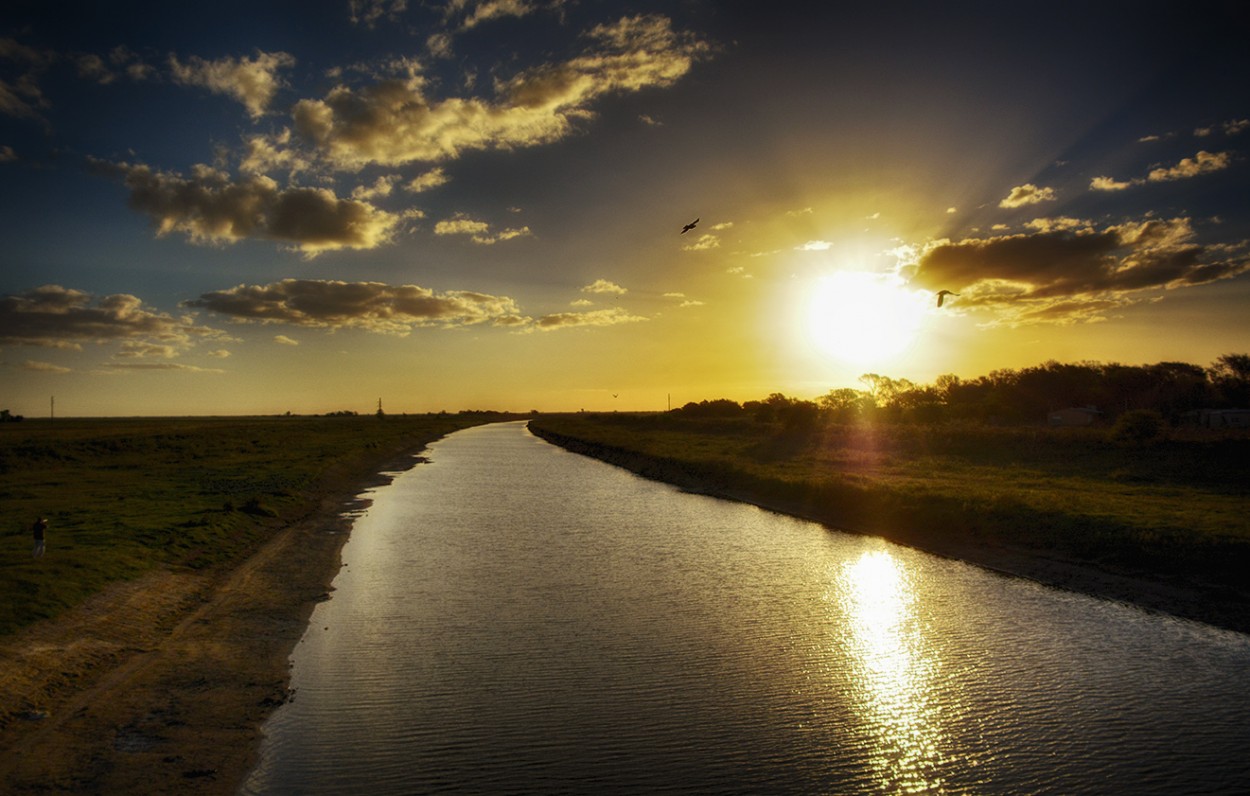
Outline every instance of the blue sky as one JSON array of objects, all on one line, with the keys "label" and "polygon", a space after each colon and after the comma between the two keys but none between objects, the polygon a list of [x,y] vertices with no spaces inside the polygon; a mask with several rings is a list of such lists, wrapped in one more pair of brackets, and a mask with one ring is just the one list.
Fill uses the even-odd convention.
[{"label": "blue sky", "polygon": [[[1250,66],[1243,52],[1249,14],[1240,3],[826,3],[609,3],[531,0],[335,2],[134,5],[10,2],[0,24],[0,407],[39,416],[53,394],[66,414],[99,415],[368,411],[381,396],[393,411],[649,408],[719,396],[743,401],[777,391],[810,398],[874,372],[922,382],[1056,360],[1208,362],[1248,348],[1247,145],[1250,141]],[[861,294],[845,273],[865,274],[878,289]],[[939,288],[957,292],[940,311],[931,299]]]}]

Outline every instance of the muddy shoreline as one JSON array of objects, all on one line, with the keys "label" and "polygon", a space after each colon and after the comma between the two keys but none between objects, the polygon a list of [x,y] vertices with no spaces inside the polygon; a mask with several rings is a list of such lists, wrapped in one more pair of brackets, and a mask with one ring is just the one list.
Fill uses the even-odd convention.
[{"label": "muddy shoreline", "polygon": [[257,552],[232,570],[212,574],[162,571],[112,586],[56,620],[39,623],[0,641],[0,788],[5,793],[52,793],[234,794],[256,764],[265,719],[289,698],[290,655],[304,633],[314,606],[328,597],[356,513],[368,505],[364,491],[390,482],[393,473],[419,463],[415,449],[381,463],[369,475],[339,472],[319,486],[317,507],[279,529]]}]

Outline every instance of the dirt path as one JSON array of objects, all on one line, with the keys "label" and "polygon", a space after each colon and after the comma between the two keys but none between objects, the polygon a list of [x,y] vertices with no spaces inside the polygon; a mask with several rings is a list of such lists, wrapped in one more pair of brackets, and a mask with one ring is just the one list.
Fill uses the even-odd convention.
[{"label": "dirt path", "polygon": [[135,581],[117,584],[62,617],[26,629],[0,644],[0,791],[7,793],[234,793],[256,761],[262,721],[287,698],[290,652],[300,639],[315,603],[325,598],[351,524],[344,512],[364,504],[354,498],[360,486],[342,483],[327,491],[318,510],[285,528],[233,572],[216,575],[157,572]]}]

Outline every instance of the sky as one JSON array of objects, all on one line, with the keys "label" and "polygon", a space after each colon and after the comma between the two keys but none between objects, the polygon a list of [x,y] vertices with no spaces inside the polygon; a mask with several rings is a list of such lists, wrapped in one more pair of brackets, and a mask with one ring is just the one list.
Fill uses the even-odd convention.
[{"label": "sky", "polygon": [[461,411],[661,410],[704,399],[814,398],[873,373],[923,384],[1058,361],[1211,363],[1222,354],[1250,352],[1250,61],[1244,54],[1250,7],[1240,2],[861,3],[537,0],[322,0],[232,3],[84,3],[11,0],[0,17],[0,407],[28,417],[316,413]]}]

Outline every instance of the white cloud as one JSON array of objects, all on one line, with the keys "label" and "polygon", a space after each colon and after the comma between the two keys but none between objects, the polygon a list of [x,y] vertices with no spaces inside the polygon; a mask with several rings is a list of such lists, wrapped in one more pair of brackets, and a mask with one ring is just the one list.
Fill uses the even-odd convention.
[{"label": "white cloud", "polygon": [[274,336],[273,341],[279,345],[290,346],[296,346],[300,345],[299,341],[288,336],[279,334]]},{"label": "white cloud", "polygon": [[832,243],[828,241],[816,240],[810,240],[805,243],[795,247],[796,251],[826,251],[832,248]]}]

